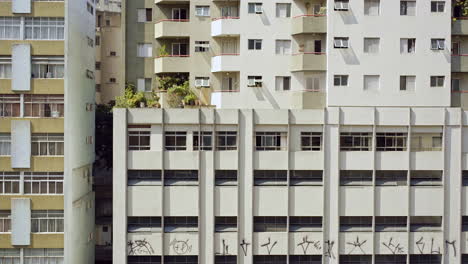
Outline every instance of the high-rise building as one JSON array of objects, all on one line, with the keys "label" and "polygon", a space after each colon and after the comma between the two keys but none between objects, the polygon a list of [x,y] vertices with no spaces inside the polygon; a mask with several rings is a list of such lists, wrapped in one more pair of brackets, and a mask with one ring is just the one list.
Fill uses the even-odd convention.
[{"label": "high-rise building", "polygon": [[91,174],[94,157],[94,108],[95,103],[94,54],[95,18],[94,1],[82,0],[65,1],[61,0],[2,0],[0,6],[0,187],[0,263],[94,263],[94,197]]},{"label": "high-rise building", "polygon": [[[160,94],[162,108],[114,109],[113,183],[113,263],[201,263],[205,264],[322,263],[412,263],[468,263],[468,152],[467,85],[468,61],[464,53],[468,31],[468,11],[455,1],[313,0],[258,1],[129,0],[122,3],[124,11],[122,22],[125,32],[125,80],[141,91],[157,90]],[[186,79],[201,101],[209,107],[196,109],[177,109],[166,107],[165,100],[169,93],[159,90],[159,80],[166,75]]]}]

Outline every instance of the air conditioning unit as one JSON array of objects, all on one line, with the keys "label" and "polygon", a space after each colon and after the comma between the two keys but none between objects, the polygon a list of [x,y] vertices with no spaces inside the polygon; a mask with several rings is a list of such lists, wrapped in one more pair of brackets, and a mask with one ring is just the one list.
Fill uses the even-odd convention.
[{"label": "air conditioning unit", "polygon": [[334,7],[335,10],[340,11],[348,11],[349,9],[349,2],[337,1],[336,0]]},{"label": "air conditioning unit", "polygon": [[262,81],[260,80],[256,80],[255,83],[255,87],[262,87]]},{"label": "air conditioning unit", "polygon": [[195,79],[195,87],[208,87],[210,86],[209,79],[205,79],[199,78],[201,79]]},{"label": "air conditioning unit", "polygon": [[255,5],[255,13],[258,14],[262,14],[263,12],[262,5]]},{"label": "air conditioning unit", "polygon": [[337,48],[348,48],[349,46],[349,39],[345,38],[335,38],[334,41],[334,47]]},{"label": "air conditioning unit", "polygon": [[250,87],[254,87],[256,84],[256,83],[255,79],[251,78],[248,79],[248,84],[246,84]]}]

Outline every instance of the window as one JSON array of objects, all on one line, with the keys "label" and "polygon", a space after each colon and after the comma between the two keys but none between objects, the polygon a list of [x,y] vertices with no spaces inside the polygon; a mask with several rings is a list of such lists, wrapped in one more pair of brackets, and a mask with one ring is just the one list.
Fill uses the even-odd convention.
[{"label": "window", "polygon": [[17,194],[19,193],[20,179],[20,173],[18,172],[0,172],[0,193],[3,194]]},{"label": "window", "polygon": [[379,53],[380,39],[381,38],[364,38],[364,53],[368,53],[373,54]]},{"label": "window", "polygon": [[219,186],[224,185],[237,185],[237,174],[238,174],[237,170],[216,170],[215,173],[215,185]]},{"label": "window", "polygon": [[457,92],[461,91],[460,85],[461,79],[452,79],[451,84],[451,89],[453,92]]},{"label": "window", "polygon": [[378,232],[396,232],[401,231],[405,232],[407,229],[407,217],[405,216],[375,216],[375,231]]},{"label": "window", "polygon": [[372,231],[372,217],[370,216],[341,216],[340,219],[340,232],[357,232],[368,231]]},{"label": "window", "polygon": [[154,264],[161,263],[161,256],[136,256],[132,255],[127,257],[127,263],[130,264]]},{"label": "window", "polygon": [[431,1],[431,12],[435,12],[440,13],[444,12],[445,6],[445,1]]},{"label": "window", "polygon": [[433,87],[444,87],[444,84],[445,76],[431,76],[430,79],[430,86]]},{"label": "window", "polygon": [[414,38],[404,38],[400,39],[400,53],[405,54],[415,53],[415,49],[416,45],[415,46],[416,39]]},{"label": "window", "polygon": [[188,48],[188,44],[186,43],[172,43],[172,54],[170,55],[177,56],[188,56],[189,54]]},{"label": "window", "polygon": [[236,232],[237,230],[237,216],[216,216],[215,219],[215,232]]},{"label": "window", "polygon": [[155,185],[160,185],[161,183],[161,170],[128,170],[127,174],[128,178],[127,184],[130,186],[135,185],[148,185],[146,186]]},{"label": "window", "polygon": [[287,171],[285,170],[255,170],[254,173],[254,185],[257,186],[280,185],[286,185],[287,183]]},{"label": "window", "polygon": [[173,185],[194,185],[198,184],[198,171],[196,170],[165,170],[164,173],[164,185],[168,186]]},{"label": "window", "polygon": [[286,136],[284,132],[256,132],[255,135],[255,146],[257,151],[278,151],[283,149],[281,143],[281,138]]},{"label": "window", "polygon": [[109,83],[116,83],[116,78],[109,78]]},{"label": "window", "polygon": [[150,126],[144,125],[129,125],[128,128],[128,150],[150,150]]},{"label": "window", "polygon": [[348,86],[348,75],[334,75],[334,86]]},{"label": "window", "polygon": [[175,20],[187,20],[188,18],[188,13],[187,9],[183,8],[172,8],[172,19]]},{"label": "window", "polygon": [[340,185],[343,186],[363,186],[372,185],[373,172],[371,171],[355,170],[341,170],[340,173]]},{"label": "window", "polygon": [[140,92],[151,92],[152,90],[152,79],[150,78],[138,78],[137,81],[137,90]]},{"label": "window", "polygon": [[100,45],[100,36],[96,36],[95,39],[95,45],[98,46]]},{"label": "window", "polygon": [[64,250],[62,249],[44,248],[46,249],[38,248],[24,248],[24,263],[32,264],[33,263],[64,263]]},{"label": "window", "polygon": [[415,152],[424,151],[441,151],[442,149],[442,140],[443,134],[441,133],[424,133],[414,132],[413,134],[412,132],[411,145],[411,151]]},{"label": "window", "polygon": [[441,264],[442,262],[442,255],[434,254],[424,254],[420,255],[412,254],[410,256],[410,262],[408,263],[415,264]]},{"label": "window", "polygon": [[32,57],[32,61],[31,70],[32,78],[42,78],[40,79],[49,78],[60,78],[60,79],[64,78],[64,60],[63,56],[58,56],[54,57]]},{"label": "window", "polygon": [[399,171],[383,170],[380,170],[376,171],[376,185],[379,186],[406,186],[407,184],[408,172],[406,171]]},{"label": "window", "polygon": [[462,216],[462,232],[468,232],[468,216]]},{"label": "window", "polygon": [[334,48],[348,48],[349,46],[349,38],[347,37],[335,37],[334,40]]},{"label": "window", "polygon": [[442,227],[442,216],[410,216],[410,231],[413,232],[423,232],[440,231]]},{"label": "window", "polygon": [[368,16],[379,16],[380,12],[380,0],[365,0],[364,3],[364,14]]},{"label": "window", "polygon": [[210,78],[208,77],[195,77],[195,87],[210,87]]},{"label": "window", "polygon": [[251,50],[261,50],[262,48],[262,40],[260,39],[249,39],[248,42],[248,49]]},{"label": "window", "polygon": [[24,172],[24,194],[63,194],[63,182],[64,180],[63,173],[43,172]]},{"label": "window", "polygon": [[323,171],[319,170],[291,170],[289,175],[290,179],[290,184],[291,186],[300,185],[322,185],[323,183]]},{"label": "window", "polygon": [[210,16],[210,7],[208,6],[196,6],[195,9],[196,16]]},{"label": "window", "polygon": [[166,131],[165,134],[165,150],[177,151],[186,150],[187,146],[186,145],[186,140],[187,132],[183,131]]},{"label": "window", "polygon": [[231,76],[225,75],[227,76],[223,76],[221,86],[221,91],[225,91],[230,92],[238,91],[238,87],[239,83],[236,76],[229,75]]},{"label": "window", "polygon": [[92,5],[88,2],[86,2],[87,7],[87,11],[92,15],[94,15],[94,9]]},{"label": "window", "polygon": [[20,39],[21,37],[21,17],[0,17],[0,39]]},{"label": "window", "polygon": [[12,64],[11,57],[9,56],[0,56],[0,79],[11,79],[12,77]]},{"label": "window", "polygon": [[376,145],[377,151],[406,151],[407,149],[407,133],[376,133]]},{"label": "window", "polygon": [[445,48],[445,39],[431,39],[431,50],[444,50]]},{"label": "window", "polygon": [[277,92],[278,91],[288,91],[290,90],[291,82],[291,77],[287,76],[277,76],[275,80],[275,84]]},{"label": "window", "polygon": [[224,17],[230,17],[234,18],[238,17],[239,13],[238,12],[238,7],[236,6],[222,6],[221,9],[221,16]]},{"label": "window", "polygon": [[375,255],[375,264],[407,264],[407,256],[405,255]]},{"label": "window", "polygon": [[[18,94],[0,94],[0,117],[19,117],[20,115],[21,104],[20,103],[20,95]],[[1,152],[0,150],[0,155],[2,155]]]},{"label": "window", "polygon": [[0,156],[7,156],[11,155],[11,134],[4,133],[0,133]]},{"label": "window", "polygon": [[356,263],[363,264],[372,264],[372,256],[370,255],[340,255],[340,264],[358,264]]},{"label": "window", "polygon": [[137,57],[144,57],[148,58],[152,57],[152,53],[153,47],[151,43],[138,43],[137,50]]},{"label": "window", "polygon": [[195,131],[193,135],[193,150],[196,151],[200,150],[211,151],[212,149],[212,132],[210,131],[200,131],[202,132]]},{"label": "window", "polygon": [[101,70],[101,62],[96,62],[95,65],[95,70]]},{"label": "window", "polygon": [[164,263],[169,264],[198,264],[198,256],[164,256]]},{"label": "window", "polygon": [[262,87],[262,76],[248,76],[248,84],[246,84],[250,87]]},{"label": "window", "polygon": [[263,12],[262,3],[248,3],[248,13],[251,14],[262,14]]},{"label": "window", "polygon": [[235,255],[219,255],[215,256],[215,264],[237,264],[237,256]]},{"label": "window", "polygon": [[306,83],[306,90],[309,91],[313,91],[317,92],[322,90],[321,88],[320,81],[320,77],[318,76],[309,76],[305,75]]},{"label": "window", "polygon": [[31,210],[31,233],[60,233],[64,232],[64,210]]},{"label": "window", "polygon": [[220,151],[227,150],[237,150],[237,132],[235,131],[216,131],[216,150]]},{"label": "window", "polygon": [[177,217],[164,217],[164,232],[197,232],[198,230],[198,217],[194,216],[179,216]]},{"label": "window", "polygon": [[334,6],[334,10],[337,11],[348,11],[349,9],[349,0],[335,0]]},{"label": "window", "polygon": [[322,217],[320,216],[290,216],[289,227],[289,232],[318,232],[322,231]]},{"label": "window", "polygon": [[35,17],[25,17],[25,39],[40,40],[64,40],[64,18]]},{"label": "window", "polygon": [[210,44],[209,46],[209,41],[195,41],[195,52],[208,52],[209,50]]},{"label": "window", "polygon": [[321,150],[322,136],[322,132],[301,132],[301,150],[304,151],[319,151]]},{"label": "window", "polygon": [[464,170],[462,172],[462,182],[463,186],[468,186],[468,171]]},{"label": "window", "polygon": [[405,16],[415,16],[416,14],[416,1],[400,1],[400,15]]},{"label": "window", "polygon": [[63,95],[46,95],[24,94],[24,117],[53,117],[55,118],[64,116],[64,100]]},{"label": "window", "polygon": [[110,51],[109,56],[117,56],[117,53],[114,51]]},{"label": "window", "polygon": [[[254,228],[253,226],[254,232],[287,232],[287,217],[285,216],[254,216]],[[258,262],[253,261],[256,263]]]},{"label": "window", "polygon": [[137,9],[137,22],[143,23],[144,22],[151,22],[152,20],[152,9],[150,8],[144,8],[142,9]]},{"label": "window", "polygon": [[127,230],[129,233],[144,232],[160,232],[161,230],[161,217],[134,217],[136,216],[130,217],[129,215],[128,219]]},{"label": "window", "polygon": [[366,132],[346,132],[340,134],[340,150],[343,151],[370,151],[372,146],[372,133]]},{"label": "window", "polygon": [[380,76],[378,75],[364,75],[364,90],[369,91],[375,91],[379,89],[380,80]]},{"label": "window", "polygon": [[31,151],[33,156],[63,156],[64,152],[64,135],[55,133],[39,133],[37,134],[32,134],[31,139]]},{"label": "window", "polygon": [[400,91],[413,91],[415,90],[416,80],[415,82],[416,76],[400,76]]},{"label": "window", "polygon": [[[0,233],[6,233],[11,232],[11,211],[7,210],[0,210]],[[2,259],[3,261],[2,255],[0,250],[0,259]]]},{"label": "window", "polygon": [[318,255],[289,255],[289,264],[322,264],[322,256]]},{"label": "window", "polygon": [[419,170],[417,171],[411,171],[410,174],[410,180],[411,186],[441,186],[442,184],[443,171],[429,171]]},{"label": "window", "polygon": [[291,4],[287,3],[277,3],[276,6],[276,17],[281,18],[287,18],[291,16]]},{"label": "window", "polygon": [[276,54],[279,55],[290,55],[291,53],[291,40],[276,40]]}]

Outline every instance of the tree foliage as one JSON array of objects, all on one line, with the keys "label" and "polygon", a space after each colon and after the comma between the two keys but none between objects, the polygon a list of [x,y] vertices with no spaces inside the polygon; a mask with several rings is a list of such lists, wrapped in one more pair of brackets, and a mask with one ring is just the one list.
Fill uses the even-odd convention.
[{"label": "tree foliage", "polygon": [[114,107],[119,108],[134,108],[138,107],[142,104],[148,107],[159,107],[159,96],[153,92],[149,94],[145,95],[145,93],[140,91],[136,93],[134,84],[127,84],[125,90],[124,95],[116,97],[116,102]]},{"label": "tree foliage", "polygon": [[461,15],[462,16],[468,16],[468,0],[454,0],[453,5],[454,3],[455,8],[459,8],[459,12]]}]

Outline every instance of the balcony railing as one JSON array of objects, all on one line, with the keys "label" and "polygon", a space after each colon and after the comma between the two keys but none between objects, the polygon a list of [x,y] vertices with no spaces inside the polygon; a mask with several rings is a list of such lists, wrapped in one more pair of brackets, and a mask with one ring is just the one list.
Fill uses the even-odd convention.
[{"label": "balcony railing", "polygon": [[188,19],[164,19],[157,21],[154,26],[155,34],[155,38],[172,37],[188,37],[190,34],[190,20]]},{"label": "balcony railing", "polygon": [[452,20],[453,20],[452,25],[452,34],[455,35],[468,35],[468,17],[453,17]]},{"label": "balcony railing", "polygon": [[326,15],[316,14],[312,14],[310,15],[301,15],[293,17],[292,24],[292,34],[311,33],[326,33],[327,29],[326,24]]},{"label": "balcony railing", "polygon": [[291,64],[291,71],[322,71],[326,70],[326,53],[322,52],[303,52],[292,54],[291,59],[292,59]]},{"label": "balcony railing", "polygon": [[225,17],[213,18],[211,24],[211,33],[212,37],[214,37],[240,35],[239,17],[233,17],[227,16],[229,17]]},{"label": "balcony railing", "polygon": [[468,54],[452,54],[452,58],[451,65],[452,72],[468,72]]}]

